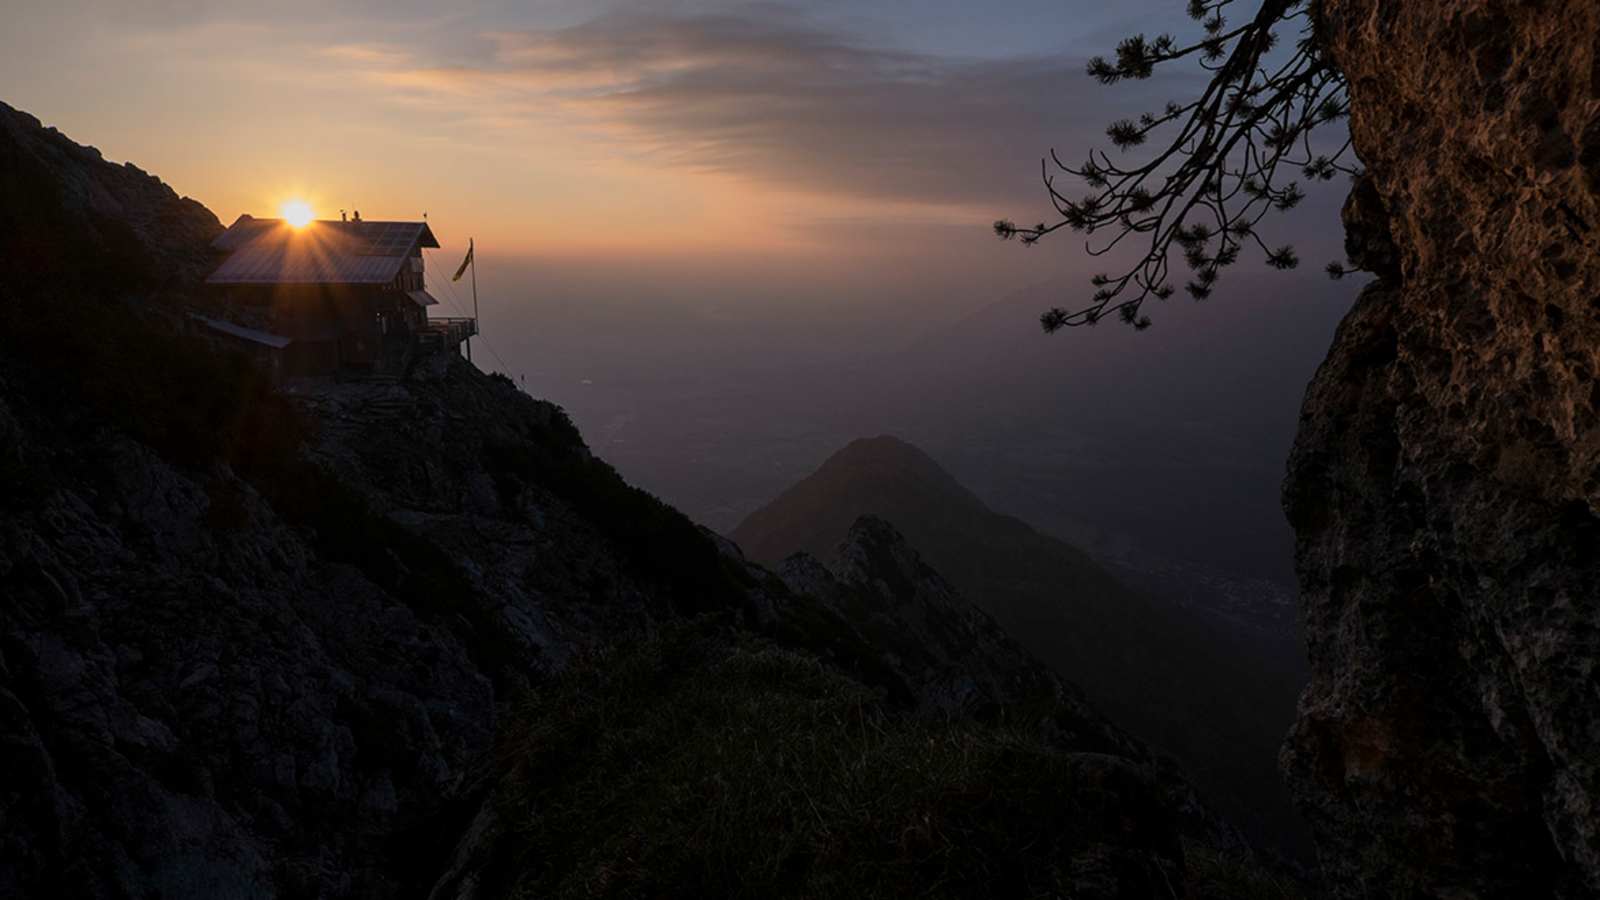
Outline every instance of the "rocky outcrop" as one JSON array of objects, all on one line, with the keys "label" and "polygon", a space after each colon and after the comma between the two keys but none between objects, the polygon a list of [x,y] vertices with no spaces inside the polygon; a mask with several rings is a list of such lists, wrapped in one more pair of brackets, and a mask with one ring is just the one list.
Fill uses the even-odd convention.
[{"label": "rocky outcrop", "polygon": [[77,144],[53,128],[45,128],[36,118],[0,102],[0,193],[7,215],[0,222],[0,258],[16,262],[30,277],[51,279],[59,285],[76,285],[110,278],[125,286],[144,288],[193,283],[208,272],[211,259],[208,244],[223,228],[215,216],[197,201],[179,196],[172,188],[130,163],[118,165],[106,161],[97,149]]},{"label": "rocky outcrop", "polygon": [[1049,742],[1068,751],[1105,754],[1136,761],[1155,774],[1179,830],[1204,846],[1248,853],[1248,845],[1235,828],[1204,803],[1174,760],[1158,755],[1100,714],[1075,684],[1063,680],[1006,633],[991,616],[961,595],[910,546],[893,524],[874,516],[862,516],[853,524],[826,566],[808,553],[793,554],[779,569],[784,582],[803,603],[793,605],[788,615],[805,623],[807,632],[833,635],[823,649],[843,668],[908,697],[912,708],[942,717],[964,716],[1003,722],[1010,718],[1036,722]]},{"label": "rocky outcrop", "polygon": [[829,615],[852,636],[850,643],[870,650],[880,671],[895,673],[895,688],[921,710],[946,715],[975,714],[1037,700],[1069,708],[1071,721],[1092,728],[1078,739],[1106,752],[1138,753],[1134,744],[1104,721],[1082,699],[1005,634],[992,618],[961,596],[909,546],[890,522],[866,515],[855,522],[827,566],[808,553],[796,553],[783,563],[779,574],[793,593],[812,599],[811,608]]},{"label": "rocky outcrop", "polygon": [[573,648],[594,645],[683,610],[671,578],[650,567],[592,511],[558,496],[524,466],[540,460],[572,477],[601,465],[561,438],[559,413],[455,361],[402,385],[335,385],[295,403],[316,410],[321,427],[301,458],[248,479],[222,464],[190,470],[109,429],[81,443],[27,401],[31,391],[14,379],[1,382],[0,429],[28,482],[8,480],[0,533],[0,710],[0,767],[11,774],[0,788],[7,826],[0,842],[0,891],[10,896],[383,896],[422,877],[432,863],[445,798],[469,792],[469,776],[491,746],[500,707],[542,672],[558,667]]},{"label": "rocky outcrop", "polygon": [[1588,896],[1600,889],[1600,708],[1600,405],[1600,81],[1600,7],[1586,3],[1404,3],[1397,0],[1327,0],[1323,8],[1327,47],[1350,81],[1353,139],[1368,172],[1346,209],[1353,255],[1380,278],[1364,290],[1307,394],[1285,490],[1285,505],[1298,535],[1297,557],[1314,676],[1283,754],[1285,770],[1315,830],[1328,883],[1345,896],[1509,897]]},{"label": "rocky outcrop", "polygon": [[[960,594],[960,604],[975,603],[1032,656],[1084,691],[1090,703],[1120,726],[1184,763],[1205,795],[1259,843],[1309,855],[1309,844],[1276,771],[1277,752],[1304,680],[1290,653],[1241,629],[1126,586],[1084,552],[1013,517],[992,510],[920,449],[892,436],[856,439],[743,522],[731,536],[756,559],[776,566],[797,550],[829,561],[863,516],[883,519],[905,535],[907,543]],[[842,577],[863,567],[843,558],[835,568]]]}]

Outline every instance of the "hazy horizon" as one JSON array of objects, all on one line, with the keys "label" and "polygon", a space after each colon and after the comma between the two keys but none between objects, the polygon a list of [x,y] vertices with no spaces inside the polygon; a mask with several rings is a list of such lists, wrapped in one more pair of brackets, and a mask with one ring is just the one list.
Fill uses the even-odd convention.
[{"label": "hazy horizon", "polygon": [[1160,0],[1107,9],[1028,0],[996,16],[960,3],[892,4],[486,3],[440,12],[424,4],[276,5],[175,0],[150,4],[67,3],[24,7],[0,45],[7,100],[118,161],[131,160],[230,221],[241,213],[273,215],[283,199],[305,197],[323,218],[359,208],[367,219],[427,217],[444,246],[430,255],[430,282],[445,314],[466,314],[467,286],[446,281],[471,236],[477,242],[482,330],[474,359],[569,409],[594,449],[631,479],[722,532],[852,438],[893,432],[922,445],[995,507],[1079,542],[1131,540],[1178,558],[1206,557],[1236,571],[1288,578],[1288,537],[1275,498],[1302,391],[1355,287],[1326,281],[1320,263],[1340,255],[1339,186],[1322,189],[1278,226],[1307,262],[1299,272],[1273,273],[1249,258],[1203,306],[1178,297],[1154,312],[1155,328],[1138,336],[1115,324],[1043,337],[1034,319],[1047,304],[1074,305],[1098,265],[1070,234],[1030,250],[994,240],[988,223],[1000,215],[1028,221],[1048,215],[1037,160],[1053,146],[1071,158],[1104,143],[1103,125],[1183,95],[1200,83],[1198,71],[1107,88],[1083,76],[1083,60],[1136,30],[1189,28],[1180,5]]}]

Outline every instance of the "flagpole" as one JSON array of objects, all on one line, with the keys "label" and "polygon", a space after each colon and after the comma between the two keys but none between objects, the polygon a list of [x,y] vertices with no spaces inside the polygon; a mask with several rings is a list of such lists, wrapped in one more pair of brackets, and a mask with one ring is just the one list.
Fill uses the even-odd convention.
[{"label": "flagpole", "polygon": [[[478,300],[476,282],[476,264],[474,239],[469,238],[469,256],[472,261],[472,286],[474,317],[474,334],[478,333],[480,329],[478,323],[479,319]],[[468,346],[468,358],[471,362],[470,347],[470,340]]]},{"label": "flagpole", "polygon": [[472,361],[471,342],[471,337],[480,333],[477,323],[479,314],[476,281],[475,241],[469,237],[469,251],[450,280],[457,283],[469,267],[472,271],[473,321],[473,332],[464,338],[467,360]]}]

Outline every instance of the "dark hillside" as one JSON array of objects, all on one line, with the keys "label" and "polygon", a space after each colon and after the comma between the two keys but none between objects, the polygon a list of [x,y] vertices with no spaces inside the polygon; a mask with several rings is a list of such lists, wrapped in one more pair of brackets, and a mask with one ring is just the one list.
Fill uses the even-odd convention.
[{"label": "dark hillside", "polygon": [[873,898],[1163,897],[1179,882],[1196,898],[1284,897],[1288,885],[1240,864],[1240,858],[1187,841],[1161,817],[1162,791],[1145,770],[1107,753],[1065,752],[1029,728],[980,726],[968,720],[906,716],[811,658],[733,633],[690,626],[586,659],[532,695],[513,719],[502,754],[509,771],[482,829],[501,834],[453,874],[474,884],[478,896],[597,896]]},{"label": "dark hillside", "polygon": [[1299,682],[1293,656],[1124,587],[1084,553],[1009,516],[993,512],[919,449],[889,436],[855,441],[750,518],[731,535],[754,559],[773,565],[794,551],[826,555],[860,515],[882,516],[902,530],[911,544],[962,593],[991,613],[1006,631],[1065,678],[1083,686],[1092,702],[1121,724],[1180,759],[1206,792],[1225,805],[1235,821],[1248,822],[1260,836],[1292,842],[1299,824],[1274,773],[1278,745],[1292,718]]}]

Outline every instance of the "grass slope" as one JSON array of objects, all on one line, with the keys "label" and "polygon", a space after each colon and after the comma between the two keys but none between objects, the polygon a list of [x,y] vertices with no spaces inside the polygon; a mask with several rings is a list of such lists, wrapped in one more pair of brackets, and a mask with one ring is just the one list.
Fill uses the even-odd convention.
[{"label": "grass slope", "polygon": [[1059,751],[1027,731],[895,714],[874,695],[810,657],[729,632],[691,624],[581,662],[537,691],[507,732],[498,812],[511,829],[499,848],[491,894],[518,897],[951,897],[1283,897],[1286,889],[1212,852],[1184,847],[1142,770],[1109,756]]}]

